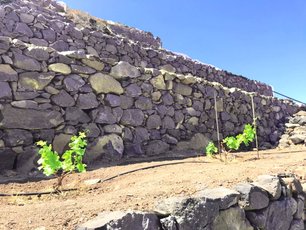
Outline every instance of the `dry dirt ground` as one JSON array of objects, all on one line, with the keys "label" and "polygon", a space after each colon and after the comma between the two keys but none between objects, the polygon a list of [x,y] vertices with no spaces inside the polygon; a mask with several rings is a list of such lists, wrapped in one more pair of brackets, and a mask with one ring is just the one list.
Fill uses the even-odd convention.
[{"label": "dry dirt ground", "polygon": [[[67,177],[64,182],[64,188],[80,188],[80,190],[46,195],[0,197],[1,214],[0,219],[0,229],[24,230],[29,229],[45,230],[54,229],[74,229],[77,225],[94,217],[100,212],[107,210],[134,210],[153,211],[155,203],[165,198],[184,195],[189,196],[205,188],[210,187],[224,186],[230,188],[239,182],[251,180],[262,174],[275,174],[285,172],[298,172],[303,178],[306,171],[306,149],[270,150],[260,153],[261,159],[255,159],[256,152],[239,153],[235,159],[224,163],[217,159],[213,159],[201,156],[179,160],[168,160],[137,163],[117,166],[105,167],[80,174],[74,174]],[[9,182],[0,184],[0,193],[18,193],[44,191],[51,190],[56,179],[47,179],[34,182]],[[136,171],[120,176],[116,175],[145,167],[167,164],[168,165]],[[92,185],[85,185],[84,181],[90,179],[101,179],[102,182]],[[117,176],[110,180],[103,182],[106,178]],[[11,181],[15,178],[5,178]]]}]

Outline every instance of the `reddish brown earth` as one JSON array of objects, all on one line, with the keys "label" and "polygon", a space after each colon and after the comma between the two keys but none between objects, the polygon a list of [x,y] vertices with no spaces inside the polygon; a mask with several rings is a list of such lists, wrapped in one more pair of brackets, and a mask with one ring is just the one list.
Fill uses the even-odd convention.
[{"label": "reddish brown earth", "polygon": [[[275,174],[285,172],[298,172],[303,178],[306,171],[306,148],[300,149],[260,151],[261,159],[255,160],[256,152],[238,153],[236,158],[225,163],[217,159],[212,159],[205,157],[198,157],[179,160],[173,160],[137,163],[119,166],[105,167],[80,174],[69,175],[64,182],[64,188],[78,188],[80,190],[58,194],[36,196],[24,196],[0,197],[1,212],[0,219],[0,229],[38,229],[73,229],[78,225],[96,216],[99,212],[107,210],[136,210],[153,211],[155,203],[167,197],[184,195],[189,196],[207,187],[225,186],[230,188],[239,182],[251,180],[262,174]],[[49,179],[36,182],[14,183],[0,184],[0,193],[19,193],[51,190],[56,179]],[[84,181],[90,179],[105,179],[132,170],[150,166],[171,163],[176,164],[141,170],[117,177],[111,180],[93,185],[85,185]],[[12,179],[3,177],[0,179]]]}]

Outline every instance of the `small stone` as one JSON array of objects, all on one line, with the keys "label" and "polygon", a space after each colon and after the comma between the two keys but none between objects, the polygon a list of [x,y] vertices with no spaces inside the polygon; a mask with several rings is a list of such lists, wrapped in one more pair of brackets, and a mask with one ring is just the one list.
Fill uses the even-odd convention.
[{"label": "small stone", "polygon": [[78,74],[87,74],[85,75],[93,74],[97,71],[96,70],[92,68],[85,66],[75,65],[71,65],[72,72]]},{"label": "small stone", "polygon": [[68,107],[66,110],[65,116],[65,120],[68,121],[78,124],[76,123],[86,123],[90,122],[91,119],[90,118],[84,111],[79,108],[75,107]]},{"label": "small stone", "polygon": [[92,162],[97,159],[106,158],[115,159],[119,159],[122,157],[124,149],[123,141],[121,137],[115,134],[111,134],[109,135],[105,135],[101,137],[98,138],[97,141],[87,148],[87,153],[84,157],[86,162]]},{"label": "small stone", "polygon": [[69,95],[71,94],[69,94],[64,90],[62,90],[58,93],[60,94],[54,95],[51,97],[51,101],[57,105],[59,105],[61,107],[70,107],[75,105],[75,102],[72,96]]},{"label": "small stone", "polygon": [[121,85],[117,80],[110,76],[105,74],[100,73],[96,73],[98,74],[92,75],[89,79],[89,81],[92,87],[96,92],[97,94],[104,93],[112,93],[119,94],[119,95],[124,93],[124,90]]},{"label": "small stone", "polygon": [[190,96],[192,93],[192,88],[189,86],[179,83],[178,83],[176,84],[175,84],[174,88],[174,92],[175,92],[184,96]]},{"label": "small stone", "polygon": [[204,199],[211,199],[217,201],[219,204],[219,209],[222,210],[230,208],[232,206],[236,205],[238,202],[240,195],[237,191],[233,190],[223,187],[216,187],[218,188],[209,189],[205,189],[201,191],[196,194],[196,197],[200,197]]},{"label": "small stone", "polygon": [[[226,210],[221,211],[212,224],[210,229],[226,229],[245,230],[252,230],[254,229],[248,220],[245,216],[245,214],[244,210],[238,207],[233,207]],[[266,228],[269,229],[271,228]]]},{"label": "small stone", "polygon": [[102,71],[105,65],[103,65],[105,64],[101,62],[96,60],[86,59],[82,59],[82,63],[83,63],[88,66],[92,68],[93,68],[98,71]]},{"label": "small stone", "polygon": [[143,110],[151,110],[153,106],[153,105],[150,98],[144,97],[142,96],[138,98],[135,102],[135,107],[140,109]]},{"label": "small stone", "polygon": [[33,144],[33,137],[31,133],[31,132],[25,130],[19,129],[9,129],[5,130],[3,139],[5,143],[5,146],[9,147],[22,146],[27,146]]},{"label": "small stone", "polygon": [[34,36],[32,35],[34,35],[32,31],[27,24],[18,22],[16,26],[15,31],[16,32],[22,35],[24,35],[30,38]]},{"label": "small stone", "polygon": [[46,48],[38,47],[29,47],[25,52],[26,55],[35,59],[39,61],[45,61],[49,60],[49,54]]},{"label": "small stone", "polygon": [[103,106],[105,107],[99,109],[95,119],[95,122],[101,124],[115,124],[117,120],[116,119],[115,115],[113,113],[111,108],[107,106]]},{"label": "small stone", "polygon": [[144,119],[144,115],[142,111],[138,109],[127,109],[123,111],[123,114],[120,123],[124,125],[135,126],[139,126],[143,124]]},{"label": "small stone", "polygon": [[155,155],[166,154],[170,147],[169,144],[166,143],[160,140],[154,140],[150,142],[149,143],[145,148],[145,153],[148,155]]},{"label": "small stone", "polygon": [[67,64],[61,63],[57,63],[49,65],[49,70],[54,72],[59,73],[66,75],[70,74],[71,73],[71,69]]},{"label": "small stone", "polygon": [[300,144],[304,143],[304,142],[306,139],[306,134],[302,135],[304,134],[296,134],[294,135],[289,137],[290,140],[295,144]]},{"label": "small stone", "polygon": [[34,16],[30,14],[22,13],[20,15],[20,20],[23,22],[29,24],[27,23],[32,23],[34,19]]},{"label": "small stone", "polygon": [[126,92],[126,95],[132,97],[137,97],[141,95],[142,95],[142,91],[140,87],[136,84],[131,84],[125,88]]},{"label": "small stone", "polygon": [[210,141],[210,139],[205,136],[205,135],[201,133],[197,133],[191,138],[190,143],[190,145],[191,149],[198,150],[204,149],[208,144]]},{"label": "small stone", "polygon": [[81,88],[84,84],[85,86],[85,82],[79,75],[73,74],[74,75],[70,75],[64,78],[64,82],[63,80],[66,89],[68,89],[66,90],[72,92],[74,91],[78,91],[80,87]]},{"label": "small stone", "polygon": [[120,107],[123,109],[127,109],[131,108],[134,104],[134,102],[133,98],[123,95],[120,95],[120,102],[121,100]]},{"label": "small stone", "polygon": [[7,149],[1,149],[0,154],[1,161],[0,162],[0,171],[5,170],[12,170],[14,166],[14,163],[16,159],[17,155],[15,152],[10,149],[6,148]]},{"label": "small stone", "polygon": [[176,71],[176,70],[172,65],[168,64],[165,65],[160,67],[160,69],[171,73],[175,73]]},{"label": "small stone", "polygon": [[19,77],[18,86],[19,90],[26,91],[36,91],[43,90],[52,80],[55,76],[55,74],[51,72],[46,73],[30,72],[26,72],[19,75]]},{"label": "small stone", "polygon": [[160,128],[162,124],[160,116],[156,115],[153,115],[149,116],[146,123],[146,127],[149,129],[158,129]]},{"label": "small stone", "polygon": [[33,109],[37,109],[38,107],[38,103],[32,100],[22,100],[18,101],[15,101],[11,102],[11,105],[17,108]]},{"label": "small stone", "polygon": [[84,183],[86,185],[90,185],[88,186],[93,185],[100,183],[101,181],[101,179],[88,179],[90,180],[85,180]]},{"label": "small stone", "polygon": [[55,31],[54,31],[50,29],[45,29],[41,31],[43,32],[42,33],[44,40],[45,40],[49,42],[54,42],[56,39],[56,35]]},{"label": "small stone", "polygon": [[175,137],[171,136],[168,134],[167,134],[163,136],[162,140],[169,144],[171,144],[175,145],[179,142],[178,141]]},{"label": "small stone", "polygon": [[159,75],[156,77],[151,79],[150,82],[155,88],[161,90],[165,90],[166,88],[166,86],[163,75]]},{"label": "small stone", "polygon": [[15,67],[22,69],[30,71],[39,71],[41,70],[41,66],[39,62],[37,60],[33,59],[21,54],[15,53],[14,56],[13,62]]},{"label": "small stone", "polygon": [[69,50],[69,44],[66,42],[62,40],[57,40],[59,41],[56,41],[50,45],[50,47],[58,51],[64,51]]},{"label": "small stone", "polygon": [[55,136],[52,144],[54,151],[55,151],[60,154],[64,153],[69,147],[68,145],[72,136],[73,135],[61,134],[60,134]]},{"label": "small stone", "polygon": [[196,83],[197,82],[197,78],[194,76],[190,74],[189,74],[187,75],[186,75],[182,81],[183,84],[187,84],[187,85]]},{"label": "small stone", "polygon": [[6,53],[9,48],[10,48],[10,44],[12,40],[10,37],[2,36],[0,36],[0,54]]},{"label": "small stone", "polygon": [[8,101],[12,100],[12,91],[10,85],[6,82],[0,82],[0,101],[6,100],[10,100]]},{"label": "small stone", "polygon": [[112,76],[116,79],[120,79],[129,77],[131,78],[135,78],[140,76],[140,74],[139,70],[135,67],[131,65],[127,62],[123,61],[120,61],[117,65],[112,68],[110,74]]},{"label": "small stone", "polygon": [[161,97],[161,92],[159,91],[155,91],[157,92],[153,92],[151,95],[153,101],[159,101]]},{"label": "small stone", "polygon": [[83,50],[73,50],[71,51],[63,51],[58,53],[61,55],[66,56],[70,58],[77,59],[82,59],[86,57],[85,51]]},{"label": "small stone", "polygon": [[120,106],[121,102],[120,96],[112,94],[107,94],[105,100],[109,106],[110,105],[112,107],[116,107]]},{"label": "small stone", "polygon": [[272,200],[277,200],[280,198],[281,194],[281,186],[279,178],[275,176],[265,175],[261,175],[260,177],[259,175],[253,184],[267,191],[272,198]]},{"label": "small stone", "polygon": [[10,65],[6,64],[0,64],[0,81],[17,81],[18,77],[17,72],[13,69],[12,69]]},{"label": "small stone", "polygon": [[92,109],[98,107],[99,103],[97,100],[96,95],[93,93],[89,93],[85,94],[79,94],[77,101],[77,107],[79,107],[81,109]]},{"label": "small stone", "polygon": [[111,125],[105,125],[103,128],[103,130],[107,133],[121,134],[122,132],[122,127],[118,126],[120,125],[113,124]]}]

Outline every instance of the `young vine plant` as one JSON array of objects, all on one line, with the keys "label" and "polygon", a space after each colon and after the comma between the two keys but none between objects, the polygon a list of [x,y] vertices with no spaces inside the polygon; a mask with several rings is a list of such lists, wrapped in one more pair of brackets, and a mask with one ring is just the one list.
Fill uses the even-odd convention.
[{"label": "young vine plant", "polygon": [[209,143],[206,148],[206,155],[210,157],[213,157],[213,153],[214,154],[218,152],[218,149],[213,142],[209,142]]},{"label": "young vine plant", "polygon": [[[256,135],[256,131],[254,127],[250,124],[246,124],[242,133],[235,136],[229,136],[222,140],[221,148],[226,152],[229,152],[234,151],[239,149],[242,143],[246,146],[247,146],[254,140]],[[206,148],[206,155],[209,156],[213,156],[213,154],[218,152],[218,149],[213,142],[209,142],[209,143]],[[226,146],[227,150],[224,148],[224,144]]]},{"label": "young vine plant", "polygon": [[72,136],[69,144],[70,149],[65,151],[61,156],[55,151],[52,150],[52,145],[50,144],[48,145],[46,141],[39,141],[36,143],[40,148],[38,152],[41,158],[36,162],[40,165],[38,169],[43,171],[46,176],[56,175],[58,179],[55,189],[57,190],[61,187],[63,178],[74,171],[82,172],[86,172],[86,164],[83,163],[83,158],[87,144],[85,132],[79,132],[80,135]]}]

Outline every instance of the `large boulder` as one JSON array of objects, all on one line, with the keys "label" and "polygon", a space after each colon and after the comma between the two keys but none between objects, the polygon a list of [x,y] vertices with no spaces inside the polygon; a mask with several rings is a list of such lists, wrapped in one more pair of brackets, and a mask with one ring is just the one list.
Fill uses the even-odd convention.
[{"label": "large boulder", "polygon": [[31,132],[25,130],[19,129],[8,129],[4,131],[4,135],[3,139],[5,143],[5,146],[9,147],[20,146],[25,146],[33,144],[33,137],[31,133]]},{"label": "large boulder", "polygon": [[16,160],[17,154],[15,152],[10,149],[0,149],[0,160],[1,158],[0,165],[0,171],[5,170],[12,170],[14,166],[15,158]]},{"label": "large boulder", "polygon": [[114,134],[109,134],[111,135],[106,135],[98,138],[95,142],[91,143],[92,144],[88,146],[84,159],[87,162],[92,162],[99,159],[103,158],[116,159],[120,159],[122,156],[124,151],[124,147],[122,138],[118,135]]},{"label": "large boulder", "polygon": [[211,225],[211,229],[216,229],[216,230],[220,229],[225,230],[252,230],[254,229],[251,225],[249,221],[245,218],[245,214],[244,210],[238,207],[233,207],[228,209],[221,211],[217,217]]},{"label": "large boulder", "polygon": [[246,212],[246,215],[251,224],[258,229],[275,229],[286,230],[290,228],[291,221],[293,220],[293,216],[294,214],[297,210],[297,203],[294,199],[290,197],[291,198],[285,198],[282,200],[275,201],[271,202],[269,206],[267,208],[260,210],[256,211],[252,211]]},{"label": "large boulder", "polygon": [[272,200],[277,200],[280,198],[281,194],[281,184],[279,178],[275,176],[267,175],[259,175],[253,184],[267,191],[270,196]]},{"label": "large boulder", "polygon": [[65,116],[65,120],[68,121],[73,124],[82,123],[87,123],[91,121],[90,117],[82,110],[80,108],[76,107],[68,107],[66,110]]},{"label": "large boulder", "polygon": [[46,73],[30,72],[26,72],[19,75],[18,86],[19,90],[24,91],[31,91],[42,90],[51,82],[55,75],[55,74],[50,72]]},{"label": "large boulder", "polygon": [[157,204],[155,208],[156,212],[163,216],[170,216],[174,217],[177,223],[178,229],[205,229],[206,225],[212,224],[219,211],[219,206],[218,202],[198,198],[176,197],[172,197],[174,198],[169,198],[162,201]]},{"label": "large boulder", "polygon": [[240,183],[236,185],[235,189],[241,194],[241,198],[239,201],[239,205],[245,209],[246,210],[257,210],[265,208],[269,205],[269,202],[268,193],[261,188],[251,184],[247,183]]},{"label": "large boulder", "polygon": [[45,129],[54,128],[58,126],[64,122],[63,118],[61,113],[57,111],[51,111],[49,110],[41,111],[30,109],[22,109],[16,108],[6,105],[1,112],[0,117],[1,118],[0,127],[6,129],[27,129],[31,130],[36,129]]},{"label": "large boulder", "polygon": [[52,144],[53,148],[53,150],[60,154],[63,154],[69,147],[68,145],[72,136],[73,135],[63,134],[59,134],[55,136]]},{"label": "large boulder", "polygon": [[237,191],[233,190],[223,187],[216,187],[218,188],[209,189],[205,189],[197,193],[196,196],[205,199],[209,199],[217,201],[219,204],[219,209],[221,210],[228,209],[228,208],[237,204],[239,199],[240,195]]},{"label": "large boulder", "polygon": [[95,218],[81,225],[76,228],[78,230],[99,230],[97,229],[118,230],[120,229],[125,230],[161,230],[159,221],[158,217],[154,214],[139,212],[126,212],[117,211],[113,212],[105,212],[101,213]]},{"label": "large boulder", "polygon": [[147,155],[157,155],[164,154],[168,151],[169,151],[170,146],[167,143],[160,140],[154,140],[150,142],[149,143],[145,148],[145,151]]}]

